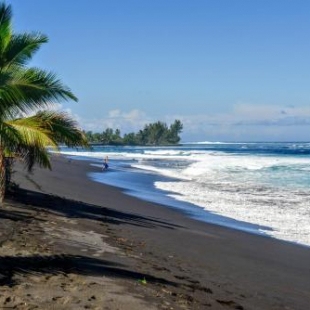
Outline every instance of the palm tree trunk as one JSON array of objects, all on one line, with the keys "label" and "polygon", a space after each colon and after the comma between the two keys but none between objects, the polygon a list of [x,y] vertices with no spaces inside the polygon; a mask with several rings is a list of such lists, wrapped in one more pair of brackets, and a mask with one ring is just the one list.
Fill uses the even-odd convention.
[{"label": "palm tree trunk", "polygon": [[5,162],[5,158],[3,153],[1,149],[0,150],[0,204],[2,204],[4,200],[6,185],[6,173]]}]

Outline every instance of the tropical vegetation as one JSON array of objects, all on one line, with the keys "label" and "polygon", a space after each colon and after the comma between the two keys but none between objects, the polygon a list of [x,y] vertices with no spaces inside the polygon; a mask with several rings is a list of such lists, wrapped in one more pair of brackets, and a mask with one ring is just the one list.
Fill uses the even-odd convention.
[{"label": "tropical vegetation", "polygon": [[89,143],[95,143],[109,145],[174,145],[180,143],[180,137],[179,135],[183,129],[183,125],[180,120],[175,120],[174,123],[169,126],[165,123],[159,121],[154,123],[148,124],[141,130],[136,133],[133,132],[125,134],[121,137],[121,131],[118,129],[107,128],[101,133],[94,133],[91,131],[85,132],[85,135]]},{"label": "tropical vegetation", "polygon": [[76,122],[65,113],[51,110],[57,101],[64,100],[78,100],[68,87],[63,84],[53,73],[29,66],[30,61],[41,46],[49,41],[45,35],[38,33],[14,33],[12,25],[12,11],[11,6],[0,2],[0,202],[3,202],[6,186],[6,173],[12,158],[22,159],[26,166],[30,171],[36,163],[45,168],[51,168],[47,146],[57,149],[60,143],[70,146],[78,146],[87,144],[84,134],[78,127]]}]

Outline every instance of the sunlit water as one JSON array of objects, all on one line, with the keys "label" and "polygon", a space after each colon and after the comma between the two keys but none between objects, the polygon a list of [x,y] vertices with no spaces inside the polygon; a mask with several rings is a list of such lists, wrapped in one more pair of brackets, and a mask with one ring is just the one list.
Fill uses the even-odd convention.
[{"label": "sunlit water", "polygon": [[[98,171],[89,175],[94,180],[104,183],[119,186],[137,196],[176,207],[198,219],[253,232],[269,235],[276,238],[310,246],[310,143],[237,143],[233,144],[217,143],[199,143],[173,147],[94,147],[92,151],[62,149],[62,153],[90,160],[94,166],[98,167]],[[101,168],[101,162],[107,154],[110,159],[110,167],[108,173],[102,173]]]}]

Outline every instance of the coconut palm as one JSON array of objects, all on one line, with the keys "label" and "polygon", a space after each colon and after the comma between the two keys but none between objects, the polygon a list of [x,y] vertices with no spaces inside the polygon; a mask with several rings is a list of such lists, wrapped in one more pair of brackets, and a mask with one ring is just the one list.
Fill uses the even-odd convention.
[{"label": "coconut palm", "polygon": [[39,33],[27,33],[17,34],[12,31],[12,13],[11,6],[1,3],[0,8],[0,202],[3,201],[5,190],[5,157],[17,156],[23,160],[30,171],[35,163],[47,168],[51,168],[47,149],[47,145],[57,149],[59,143],[74,146],[87,144],[83,134],[78,128],[76,123],[66,113],[47,111],[43,110],[52,108],[59,100],[78,100],[69,88],[62,84],[53,73],[27,66],[35,53],[42,45],[48,41],[47,37]]}]

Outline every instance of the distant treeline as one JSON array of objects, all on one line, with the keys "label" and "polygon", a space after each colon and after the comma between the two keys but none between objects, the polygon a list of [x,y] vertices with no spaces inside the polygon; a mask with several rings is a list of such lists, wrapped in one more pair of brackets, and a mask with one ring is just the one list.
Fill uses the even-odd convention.
[{"label": "distant treeline", "polygon": [[170,145],[174,145],[179,143],[180,139],[179,135],[183,129],[183,125],[180,120],[176,120],[168,128],[167,124],[159,121],[157,122],[145,125],[144,129],[141,130],[137,133],[132,132],[121,136],[121,133],[119,129],[108,128],[101,133],[94,133],[91,131],[84,132],[89,143],[98,143],[106,145]]}]

